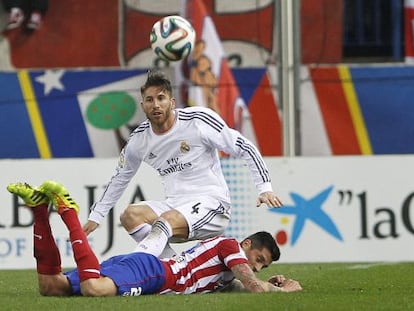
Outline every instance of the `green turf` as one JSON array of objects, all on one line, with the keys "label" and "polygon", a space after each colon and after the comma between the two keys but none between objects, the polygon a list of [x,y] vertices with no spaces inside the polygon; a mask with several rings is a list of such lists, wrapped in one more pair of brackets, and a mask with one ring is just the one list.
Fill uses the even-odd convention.
[{"label": "green turf", "polygon": [[192,310],[196,311],[205,310],[213,311],[224,310],[345,310],[414,310],[414,263],[384,264],[351,264],[276,264],[261,272],[260,277],[264,279],[276,273],[292,277],[300,281],[304,289],[301,293],[237,294],[217,294],[174,296],[152,296],[130,297],[96,298],[75,297],[65,298],[43,297],[38,294],[36,273],[32,270],[0,270],[0,310],[7,310],[110,310],[148,310],[153,311]]}]

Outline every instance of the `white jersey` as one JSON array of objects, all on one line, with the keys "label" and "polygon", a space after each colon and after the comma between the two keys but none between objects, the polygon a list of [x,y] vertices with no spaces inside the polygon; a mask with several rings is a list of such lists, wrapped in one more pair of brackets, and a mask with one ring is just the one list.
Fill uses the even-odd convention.
[{"label": "white jersey", "polygon": [[106,187],[102,196],[93,206],[89,219],[98,223],[113,208],[135,174],[143,161],[153,167],[162,178],[166,198],[207,195],[229,203],[230,201],[229,191],[223,175],[217,149],[232,156],[246,160],[253,177],[258,192],[272,191],[269,173],[262,157],[254,145],[237,131],[229,128],[221,117],[209,108],[197,107],[175,109],[176,120],[172,128],[167,132],[161,135],[153,133],[149,120],[144,121],[134,130],[121,154],[116,172]]},{"label": "white jersey", "polygon": [[164,265],[166,271],[164,284],[160,291],[160,294],[167,294],[171,293],[180,294],[203,293],[219,290],[227,285],[234,279],[234,275],[231,269],[234,265],[248,263],[247,257],[239,244],[234,238],[216,237],[198,243],[197,245],[180,255],[169,259],[162,259],[161,261]]}]

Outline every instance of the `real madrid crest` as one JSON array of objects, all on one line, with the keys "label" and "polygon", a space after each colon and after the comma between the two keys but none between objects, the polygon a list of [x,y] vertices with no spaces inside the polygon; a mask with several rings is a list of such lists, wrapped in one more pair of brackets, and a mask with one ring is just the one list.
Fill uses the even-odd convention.
[{"label": "real madrid crest", "polygon": [[190,147],[187,142],[183,141],[180,144],[180,150],[182,153],[186,153],[190,151]]}]

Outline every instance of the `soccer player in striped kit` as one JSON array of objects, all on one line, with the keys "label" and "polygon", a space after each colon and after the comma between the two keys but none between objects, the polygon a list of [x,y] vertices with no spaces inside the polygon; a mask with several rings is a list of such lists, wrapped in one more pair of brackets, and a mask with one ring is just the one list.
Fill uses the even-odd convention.
[{"label": "soccer player in striped kit", "polygon": [[231,205],[229,191],[222,172],[218,151],[222,151],[234,157],[241,158],[245,160],[252,174],[258,193],[257,205],[264,203],[270,206],[279,207],[283,204],[273,192],[269,173],[261,155],[255,146],[237,131],[228,127],[221,117],[210,109],[201,107],[176,108],[170,81],[159,71],[150,71],[145,84],[141,87],[142,107],[147,117],[133,132],[121,153],[119,163],[114,174],[108,183],[100,199],[92,206],[88,221],[84,226],[84,231],[88,234],[95,230],[102,220],[114,206],[143,162],[153,167],[161,176],[164,187],[166,199],[162,201],[151,200],[128,205],[121,215],[121,223],[138,244],[137,249],[160,257],[169,257],[174,253],[169,245],[169,241],[202,240],[222,234],[229,223],[231,212]]},{"label": "soccer player in striped kit", "polygon": [[[167,259],[160,259],[151,254],[138,252],[112,257],[100,264],[89,244],[86,234],[83,230],[78,217],[79,207],[62,184],[46,180],[40,187],[36,188],[24,183],[14,183],[7,186],[8,191],[22,198],[27,207],[31,209],[34,219],[33,235],[34,255],[36,259],[39,289],[40,294],[47,296],[69,296],[73,295],[94,296],[136,296],[148,294],[166,294],[171,293],[180,294],[203,293],[222,290],[257,292],[294,292],[302,289],[297,281],[286,278],[282,275],[277,275],[266,281],[259,280],[254,274],[280,258],[280,251],[273,237],[268,232],[258,232],[245,239],[239,244],[235,239],[224,237],[215,237],[200,242],[192,248],[178,256]],[[69,231],[69,238],[77,268],[62,274],[60,254],[53,235],[49,220],[48,206],[51,202]]]}]

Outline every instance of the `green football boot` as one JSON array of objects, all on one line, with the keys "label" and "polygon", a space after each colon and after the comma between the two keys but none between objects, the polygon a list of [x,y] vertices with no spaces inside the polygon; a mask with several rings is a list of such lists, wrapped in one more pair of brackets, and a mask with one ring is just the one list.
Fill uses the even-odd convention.
[{"label": "green football boot", "polygon": [[45,181],[39,188],[39,190],[47,195],[57,211],[60,214],[69,209],[74,209],[79,214],[79,206],[70,195],[67,190],[63,185],[53,181]]},{"label": "green football boot", "polygon": [[23,199],[27,207],[35,207],[39,205],[45,204],[49,204],[50,200],[48,196],[43,192],[37,188],[33,187],[26,183],[17,183],[11,183],[7,186],[7,190]]}]

